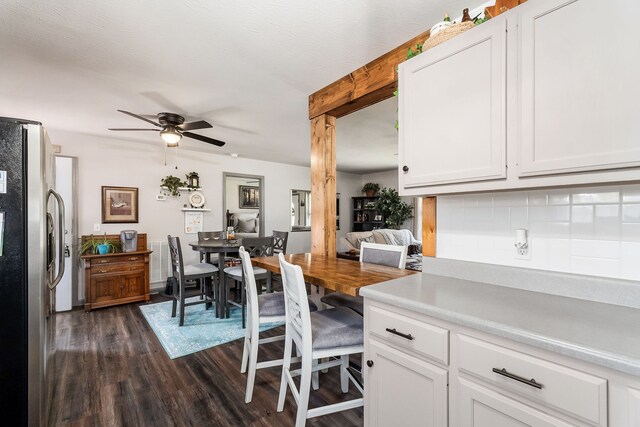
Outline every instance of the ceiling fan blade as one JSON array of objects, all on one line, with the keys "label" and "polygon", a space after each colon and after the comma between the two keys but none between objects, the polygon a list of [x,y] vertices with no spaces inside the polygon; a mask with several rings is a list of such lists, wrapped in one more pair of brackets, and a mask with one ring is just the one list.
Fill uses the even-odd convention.
[{"label": "ceiling fan blade", "polygon": [[225,142],[220,141],[215,139],[200,135],[189,132],[182,132],[182,135],[186,137],[192,138],[198,140],[221,147],[225,145]]},{"label": "ceiling fan blade", "polygon": [[214,127],[211,124],[203,120],[199,120],[201,121],[190,122],[188,123],[184,123],[176,127],[183,131],[187,131],[201,129]]},{"label": "ceiling fan blade", "polygon": [[123,110],[116,110],[118,111],[136,118],[147,122],[154,125],[158,127],[162,127],[161,125],[155,122],[140,115]]},{"label": "ceiling fan blade", "polygon": [[110,128],[107,130],[116,131],[152,131],[157,132],[161,130],[162,129],[149,129],[131,128]]}]

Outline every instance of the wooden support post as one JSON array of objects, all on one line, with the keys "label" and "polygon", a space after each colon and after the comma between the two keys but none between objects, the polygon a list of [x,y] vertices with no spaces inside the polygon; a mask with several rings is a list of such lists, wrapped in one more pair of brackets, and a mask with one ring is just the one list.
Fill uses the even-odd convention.
[{"label": "wooden support post", "polygon": [[324,114],[311,119],[311,253],[336,257],[336,154],[335,150],[336,144],[335,124],[337,119],[333,116]]},{"label": "wooden support post", "polygon": [[422,244],[423,242],[422,251],[423,256],[436,257],[436,197],[426,197],[422,199]]}]

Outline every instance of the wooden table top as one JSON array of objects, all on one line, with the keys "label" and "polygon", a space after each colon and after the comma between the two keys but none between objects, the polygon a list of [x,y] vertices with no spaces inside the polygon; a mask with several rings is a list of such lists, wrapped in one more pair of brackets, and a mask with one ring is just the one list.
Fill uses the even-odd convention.
[{"label": "wooden table top", "polygon": [[[301,266],[306,282],[334,291],[340,292],[357,297],[359,288],[370,285],[415,274],[417,272],[408,270],[338,258],[306,253],[285,255],[286,261]],[[280,273],[279,261],[277,256],[257,257],[251,259],[253,265],[264,268],[271,272]]]}]

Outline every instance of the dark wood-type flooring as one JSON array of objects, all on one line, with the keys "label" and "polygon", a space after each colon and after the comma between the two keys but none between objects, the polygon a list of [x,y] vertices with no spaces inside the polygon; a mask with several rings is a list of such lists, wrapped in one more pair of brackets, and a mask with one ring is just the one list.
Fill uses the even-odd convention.
[{"label": "dark wood-type flooring", "polygon": [[[167,355],[135,303],[116,307],[95,310],[89,313],[79,310],[57,314],[54,318],[56,332],[53,361],[53,397],[49,421],[49,426],[184,426],[188,425],[239,426],[290,426],[294,424],[296,404],[289,390],[283,413],[277,413],[276,408],[281,371],[279,367],[257,370],[252,403],[244,404],[246,374],[240,374],[242,339],[172,360]],[[338,369],[334,367],[320,377],[320,390],[311,392],[310,408],[357,397],[355,388],[352,384],[348,395],[340,393]],[[307,425],[320,426],[347,426],[363,424],[363,409],[359,408],[308,420]],[[261,345],[259,360],[283,357],[283,342]],[[265,336],[283,333],[283,327],[265,333]],[[152,304],[166,299],[159,296],[152,296]]]}]

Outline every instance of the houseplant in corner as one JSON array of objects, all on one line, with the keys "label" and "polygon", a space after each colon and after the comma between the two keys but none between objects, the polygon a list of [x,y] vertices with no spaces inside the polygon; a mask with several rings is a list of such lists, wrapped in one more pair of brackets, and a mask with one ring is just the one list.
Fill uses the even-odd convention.
[{"label": "houseplant in corner", "polygon": [[379,196],[375,204],[375,209],[383,215],[384,219],[384,227],[394,229],[399,229],[403,222],[413,217],[412,212],[413,207],[401,200],[401,199],[396,189],[386,187],[379,191]]},{"label": "houseplant in corner", "polygon": [[380,188],[379,184],[370,182],[365,184],[364,185],[361,191],[366,194],[367,197],[372,197],[376,195],[376,194],[380,189]]}]

